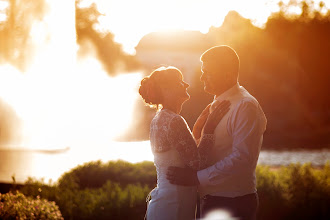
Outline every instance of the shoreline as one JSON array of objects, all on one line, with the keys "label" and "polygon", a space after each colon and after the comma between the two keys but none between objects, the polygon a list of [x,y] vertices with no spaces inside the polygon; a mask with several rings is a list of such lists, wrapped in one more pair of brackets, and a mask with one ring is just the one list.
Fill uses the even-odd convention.
[{"label": "shoreline", "polygon": [[[30,178],[29,176],[25,181],[25,182],[18,182],[14,183],[11,181],[1,181],[0,179],[0,193],[3,193],[3,188],[7,189],[8,187],[8,191],[12,186],[16,185],[16,187],[20,188],[27,184],[24,183]],[[279,171],[282,168],[288,167],[291,165],[269,165],[261,164],[256,167],[262,167],[269,168],[270,171],[275,172]],[[322,165],[312,165],[311,163],[311,168],[316,170],[320,170],[324,168],[326,164]],[[34,180],[39,181],[46,185],[52,185],[50,184],[45,182],[43,178],[38,179],[38,178],[31,177]],[[300,164],[300,165],[309,164],[307,163],[302,163],[304,164]],[[58,181],[55,181],[51,183],[54,184]],[[137,163],[133,163],[131,164],[135,164]],[[299,163],[294,163],[297,164]]]}]

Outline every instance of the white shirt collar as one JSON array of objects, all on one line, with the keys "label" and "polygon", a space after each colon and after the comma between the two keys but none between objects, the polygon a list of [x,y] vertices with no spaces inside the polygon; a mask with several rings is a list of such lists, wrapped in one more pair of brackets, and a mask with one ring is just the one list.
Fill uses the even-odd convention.
[{"label": "white shirt collar", "polygon": [[234,86],[230,88],[223,93],[218,96],[215,96],[214,99],[215,100],[221,101],[226,99],[234,94],[239,90],[240,86],[238,82],[234,85]]}]

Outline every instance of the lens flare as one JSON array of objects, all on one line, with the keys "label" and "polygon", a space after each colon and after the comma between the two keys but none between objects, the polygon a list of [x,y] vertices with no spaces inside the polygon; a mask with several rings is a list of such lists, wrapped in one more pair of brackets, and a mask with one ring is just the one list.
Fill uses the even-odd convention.
[{"label": "lens flare", "polygon": [[231,213],[229,213],[231,212],[225,209],[216,209],[211,211],[206,215],[205,220],[213,220],[217,219],[218,220],[238,220],[238,218],[232,217]]}]

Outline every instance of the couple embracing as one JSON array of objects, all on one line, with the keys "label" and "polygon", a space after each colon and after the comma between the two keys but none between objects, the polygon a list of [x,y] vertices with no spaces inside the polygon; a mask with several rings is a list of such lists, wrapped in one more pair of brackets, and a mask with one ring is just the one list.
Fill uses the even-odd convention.
[{"label": "couple embracing", "polygon": [[151,191],[146,214],[147,220],[192,220],[196,218],[195,213],[198,194],[200,198],[200,219],[221,219],[215,214],[226,211],[230,218],[246,220],[256,219],[258,200],[255,171],[263,139],[263,134],[266,128],[266,118],[257,100],[245,89],[238,83],[239,69],[239,58],[237,54],[231,47],[223,45],[210,48],[200,56],[202,74],[200,78],[204,85],[204,91],[213,95],[215,100],[205,108],[197,119],[191,132],[185,120],[180,114],[183,103],[191,97],[187,92],[188,85],[183,79],[181,71],[174,67],[162,67],[155,70],[141,81],[139,92],[146,103],[157,108],[157,112],[150,125],[150,141],[157,173],[157,187]]}]

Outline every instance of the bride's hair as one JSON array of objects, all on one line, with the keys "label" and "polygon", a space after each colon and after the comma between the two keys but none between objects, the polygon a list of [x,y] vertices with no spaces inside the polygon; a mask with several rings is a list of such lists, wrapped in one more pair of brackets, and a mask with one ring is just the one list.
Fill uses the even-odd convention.
[{"label": "bride's hair", "polygon": [[141,80],[141,84],[139,89],[139,93],[143,99],[146,104],[153,108],[154,108],[158,109],[162,107],[162,103],[163,99],[162,92],[160,88],[163,84],[170,82],[173,77],[174,76],[178,76],[182,77],[182,74],[180,70],[175,67],[171,66],[165,67],[164,66],[158,68],[153,71],[152,71],[150,75],[145,77]]}]

